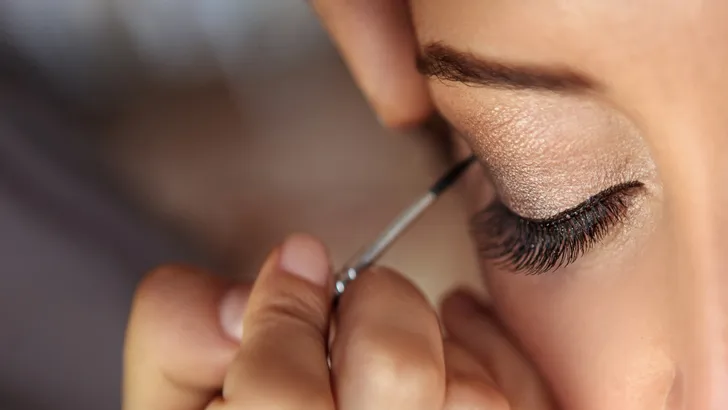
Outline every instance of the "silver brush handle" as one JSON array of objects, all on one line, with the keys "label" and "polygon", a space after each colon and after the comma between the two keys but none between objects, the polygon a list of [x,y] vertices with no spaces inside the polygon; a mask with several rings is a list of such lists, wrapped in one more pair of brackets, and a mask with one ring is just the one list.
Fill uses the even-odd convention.
[{"label": "silver brush handle", "polygon": [[350,260],[342,269],[335,274],[334,291],[334,303],[343,294],[348,284],[357,278],[358,274],[371,266],[389,247],[416,220],[435,202],[439,195],[454,183],[476,160],[475,156],[471,155],[454,166],[432,185],[428,192],[422,196],[406,209],[372,242],[370,246]]},{"label": "silver brush handle", "polygon": [[335,275],[334,292],[334,297],[337,298],[344,292],[349,282],[354,281],[359,273],[353,268],[344,268]]},{"label": "silver brush handle", "polygon": [[427,192],[397,217],[377,238],[371,245],[362,252],[358,254],[335,275],[334,292],[334,297],[337,298],[343,293],[350,282],[356,279],[358,273],[370,267],[392,244],[395,240],[401,236],[403,232],[435,202],[437,195],[432,192]]}]

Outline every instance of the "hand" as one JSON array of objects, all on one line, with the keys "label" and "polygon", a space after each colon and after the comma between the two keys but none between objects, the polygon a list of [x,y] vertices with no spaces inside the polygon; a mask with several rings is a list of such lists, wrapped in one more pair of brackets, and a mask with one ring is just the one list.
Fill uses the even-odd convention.
[{"label": "hand", "polygon": [[[502,393],[508,401],[510,410],[553,410],[557,407],[549,390],[530,360],[512,341],[505,328],[498,320],[494,312],[483,304],[471,293],[464,291],[457,291],[445,299],[441,308],[441,319],[448,335],[448,341],[457,345],[471,356],[458,358],[463,361],[472,359],[487,369],[487,377]],[[457,357],[451,356],[450,361],[454,361]]]},{"label": "hand", "polygon": [[[364,274],[348,288],[337,309],[337,329],[328,348],[331,298],[329,283],[331,274],[324,248],[317,240],[297,234],[270,255],[248,297],[248,289],[188,268],[165,268],[153,273],[140,287],[133,306],[125,348],[124,409],[128,410],[327,409],[357,410],[361,409],[450,410],[478,408],[496,410],[507,408],[483,370],[464,350],[443,342],[437,317],[421,293],[403,277],[387,269],[376,269]],[[330,351],[332,368],[327,367],[327,355]]]},{"label": "hand", "polygon": [[417,72],[415,64],[417,44],[409,13],[408,0],[309,0],[340,50],[359,86],[378,115],[383,124],[392,127],[406,127],[420,123],[430,115],[433,109],[424,77]]}]

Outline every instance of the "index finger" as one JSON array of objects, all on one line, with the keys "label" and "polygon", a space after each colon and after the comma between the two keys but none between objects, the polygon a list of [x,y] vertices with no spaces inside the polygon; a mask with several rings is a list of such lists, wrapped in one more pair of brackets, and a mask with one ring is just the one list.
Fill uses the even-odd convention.
[{"label": "index finger", "polygon": [[318,241],[306,235],[293,235],[286,240],[282,247],[272,253],[262,270],[251,293],[243,322],[245,330],[239,351],[227,374],[223,389],[223,397],[207,409],[238,408],[242,405],[246,409],[294,409],[329,410],[334,408],[327,362],[327,340],[332,293],[328,285],[331,277],[325,247]]},{"label": "index finger", "polygon": [[376,267],[367,271],[354,281],[342,298],[338,308],[336,336],[332,346],[331,359],[338,404],[347,409],[370,410],[388,408],[403,410],[442,409],[445,397],[445,368],[442,336],[435,311],[421,292],[410,282],[398,273],[384,268]]},{"label": "index finger", "polygon": [[312,0],[311,2],[343,56],[360,87],[377,113],[382,123],[392,127],[404,127],[416,124],[424,120],[433,110],[425,79],[417,71],[415,61],[417,50],[417,44],[409,14],[408,1],[404,0]]}]

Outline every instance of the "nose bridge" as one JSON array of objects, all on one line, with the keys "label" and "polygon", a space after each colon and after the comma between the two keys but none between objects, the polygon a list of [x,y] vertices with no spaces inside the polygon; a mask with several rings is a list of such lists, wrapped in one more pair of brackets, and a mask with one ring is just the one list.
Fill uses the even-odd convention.
[{"label": "nose bridge", "polygon": [[695,208],[691,216],[692,221],[683,239],[683,244],[691,243],[685,250],[686,270],[677,274],[686,276],[689,280],[686,311],[687,324],[684,328],[687,333],[685,359],[683,365],[691,404],[688,408],[698,410],[709,410],[728,409],[728,285],[727,276],[723,268],[725,256],[719,248],[719,239],[721,228],[718,215],[706,204]]},{"label": "nose bridge", "polygon": [[725,177],[727,167],[721,163],[719,155],[723,132],[728,137],[728,126],[722,127],[699,127],[703,131],[696,131],[693,127],[691,142],[680,152],[680,163],[673,163],[666,179],[666,199],[673,228],[675,249],[674,273],[678,279],[675,305],[679,336],[684,341],[678,364],[684,408],[692,410],[728,410],[728,269],[728,249],[724,243],[723,236],[728,230],[728,207],[724,206],[728,197],[728,182]]}]

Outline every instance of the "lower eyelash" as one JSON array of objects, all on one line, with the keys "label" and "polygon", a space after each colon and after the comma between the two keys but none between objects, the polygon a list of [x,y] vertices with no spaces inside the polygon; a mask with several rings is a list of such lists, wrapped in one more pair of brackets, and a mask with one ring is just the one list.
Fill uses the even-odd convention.
[{"label": "lower eyelash", "polygon": [[613,227],[623,221],[630,204],[630,200],[645,184],[637,181],[617,185],[593,196],[578,206],[546,219],[531,219],[522,217],[516,214],[499,201],[474,216],[472,223],[474,236],[480,255],[506,265],[515,271],[533,275],[545,273],[573,263],[607,235]]}]

